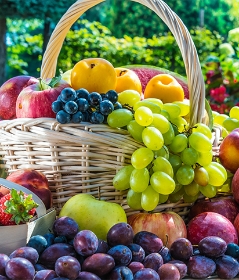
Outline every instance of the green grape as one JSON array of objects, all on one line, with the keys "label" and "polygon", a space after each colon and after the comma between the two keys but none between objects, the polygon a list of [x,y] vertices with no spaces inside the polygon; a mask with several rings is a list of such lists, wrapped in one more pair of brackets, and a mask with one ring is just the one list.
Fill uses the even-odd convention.
[{"label": "green grape", "polygon": [[138,124],[142,126],[147,126],[151,124],[153,120],[153,114],[151,110],[147,107],[144,106],[137,108],[134,114],[135,119]]},{"label": "green grape", "polygon": [[183,186],[184,185],[179,184],[177,181],[176,177],[174,175],[175,187],[175,188],[173,192],[174,193],[178,192]]},{"label": "green grape", "polygon": [[131,189],[129,189],[127,195],[126,199],[127,201],[128,206],[133,209],[136,210],[141,210],[142,208],[141,203],[141,199],[142,193],[139,193],[135,192]]},{"label": "green grape", "polygon": [[142,133],[145,127],[138,124],[135,120],[132,120],[128,123],[127,128],[127,129],[130,134],[135,140],[139,142],[143,142],[142,137]]},{"label": "green grape", "polygon": [[187,165],[193,165],[197,162],[198,158],[198,152],[194,149],[190,147],[191,148],[187,148],[182,151],[180,155],[182,162]]},{"label": "green grape", "polygon": [[203,186],[204,186],[208,185],[209,181],[209,177],[208,173],[204,167],[196,167],[194,170],[194,180],[198,185]]},{"label": "green grape", "polygon": [[230,109],[229,113],[229,117],[231,118],[234,118],[238,120],[239,120],[239,106],[234,106]]},{"label": "green grape", "polygon": [[175,136],[175,134],[174,129],[171,123],[170,122],[169,130],[165,133],[163,135],[164,140],[164,144],[167,145],[171,144]]},{"label": "green grape", "polygon": [[220,114],[219,113],[219,112],[212,110],[212,113],[213,119]]},{"label": "green grape", "polygon": [[162,109],[163,107],[163,103],[160,99],[156,98],[147,98],[147,100],[157,105]]},{"label": "green grape", "polygon": [[141,97],[139,93],[135,90],[126,90],[119,93],[118,94],[118,102],[122,104],[123,105],[127,105],[133,108],[133,107],[135,104],[135,103],[139,102]]},{"label": "green grape", "polygon": [[155,209],[158,204],[159,200],[159,194],[149,185],[146,190],[142,192],[141,201],[141,207],[146,211],[151,211]]},{"label": "green grape", "polygon": [[167,146],[163,145],[162,148],[156,151],[154,151],[155,157],[161,156],[167,159],[169,159],[169,152]]},{"label": "green grape", "polygon": [[169,121],[170,121],[170,117],[169,113],[165,110],[162,109],[161,111],[161,115],[162,115]]},{"label": "green grape", "polygon": [[127,165],[127,166],[122,167],[116,174],[113,179],[113,185],[116,190],[125,190],[130,188],[130,178],[131,174],[134,169],[135,168],[131,165]]},{"label": "green grape", "polygon": [[196,196],[199,192],[200,186],[194,181],[193,180],[190,184],[186,185],[184,185],[184,189],[185,193],[189,196]]},{"label": "green grape", "polygon": [[134,168],[138,169],[142,169],[146,167],[147,167],[147,165],[151,163],[154,158],[154,152],[151,150],[145,147],[141,147],[134,151],[131,157],[131,164],[132,164]]},{"label": "green grape", "polygon": [[175,155],[170,153],[169,156],[169,161],[173,168],[174,172],[175,173],[176,173],[178,169],[182,166],[182,161],[179,155]]},{"label": "green grape", "polygon": [[164,143],[164,139],[161,133],[157,128],[153,127],[145,127],[142,133],[142,138],[143,142],[147,148],[148,148],[154,151],[157,150],[161,149]]},{"label": "green grape", "polygon": [[187,146],[188,142],[188,139],[186,135],[182,134],[179,134],[174,137],[172,142],[169,146],[169,150],[174,153],[179,153],[183,151]]},{"label": "green grape", "polygon": [[167,202],[169,195],[167,195],[159,194],[159,204],[162,204]]},{"label": "green grape", "polygon": [[176,173],[176,178],[179,183],[183,185],[187,185],[191,183],[194,179],[194,169],[190,166],[186,165],[182,165],[178,170]]},{"label": "green grape", "polygon": [[225,177],[225,173],[211,162],[209,165],[205,166],[204,167],[207,172],[208,172],[209,178],[209,184],[214,186],[216,186],[214,187],[223,185],[227,178],[227,174]]},{"label": "green grape", "polygon": [[179,117],[172,119],[171,120],[171,121],[177,128],[180,133],[186,130],[187,130],[188,126],[189,126],[186,120],[183,118],[179,116]]},{"label": "green grape", "polygon": [[216,196],[217,192],[217,188],[216,187],[209,184],[206,186],[200,186],[200,191],[204,196],[208,198],[212,198]]},{"label": "green grape", "polygon": [[165,133],[169,130],[170,124],[169,122],[163,115],[159,114],[153,114],[153,123],[152,121],[151,126],[153,126],[157,128],[161,133]]},{"label": "green grape", "polygon": [[153,162],[153,167],[152,167],[154,172],[159,171],[165,172],[167,174],[171,177],[173,178],[174,174],[174,172],[172,166],[168,160],[165,158],[160,156],[156,158]]},{"label": "green grape", "polygon": [[171,103],[167,103],[163,104],[163,110],[165,110],[169,113],[170,119],[173,119],[179,117],[181,113],[181,110],[179,105]]},{"label": "green grape", "polygon": [[210,139],[212,139],[212,133],[209,127],[206,125],[202,123],[199,123],[195,124],[192,130],[193,134],[195,132],[199,132],[203,134],[209,138]]},{"label": "green grape", "polygon": [[[224,175],[227,180],[228,177],[228,173],[230,172],[227,172],[227,171],[222,164],[221,164],[217,162],[211,162],[210,165],[215,167],[219,169]],[[230,174],[229,177],[231,175],[232,176],[234,175]]]},{"label": "green grape", "polygon": [[151,113],[155,113],[160,114],[161,112],[161,107],[159,105],[152,102],[147,99],[143,99],[145,100],[138,101],[138,102],[134,104],[133,110],[136,111],[138,108],[143,106],[148,108],[153,112]]},{"label": "green grape", "polygon": [[178,192],[173,193],[169,194],[169,198],[168,198],[171,203],[175,203],[180,201],[182,198],[185,192],[184,193],[184,189],[183,187],[179,189]]},{"label": "green grape", "polygon": [[107,122],[110,127],[116,128],[120,128],[128,125],[131,120],[133,120],[133,114],[130,110],[123,108],[122,109],[118,109],[113,111],[113,112],[109,114],[107,118]]},{"label": "green grape", "polygon": [[175,183],[173,179],[166,173],[161,171],[157,171],[153,173],[150,178],[150,183],[153,189],[157,192],[161,194],[167,195],[173,192],[175,188]]},{"label": "green grape", "polygon": [[193,203],[198,199],[199,195],[199,193],[193,196],[187,195],[189,194],[184,193],[183,195],[183,199],[185,203]]},{"label": "green grape", "polygon": [[239,119],[229,117],[223,121],[222,125],[227,131],[231,131],[237,128],[239,128]]},{"label": "green grape", "polygon": [[131,174],[130,179],[130,187],[133,191],[138,192],[142,192],[148,187],[149,181],[149,172],[147,168],[142,168],[144,169],[134,169]]},{"label": "green grape", "polygon": [[219,114],[215,116],[213,120],[213,123],[216,124],[222,125],[224,120],[228,118],[229,116],[225,114]]},{"label": "green grape", "polygon": [[181,110],[180,116],[184,116],[188,115],[190,111],[190,107],[189,103],[185,103],[184,101],[174,101],[173,104],[175,104],[179,106]]},{"label": "green grape", "polygon": [[193,132],[188,138],[190,146],[196,150],[196,151],[201,152],[207,152],[211,150],[212,150],[212,144],[209,138],[200,132]]},{"label": "green grape", "polygon": [[200,151],[198,154],[198,158],[197,163],[201,165],[202,166],[204,166],[210,164],[212,162],[213,154],[212,150],[209,151],[204,153],[200,153]]}]

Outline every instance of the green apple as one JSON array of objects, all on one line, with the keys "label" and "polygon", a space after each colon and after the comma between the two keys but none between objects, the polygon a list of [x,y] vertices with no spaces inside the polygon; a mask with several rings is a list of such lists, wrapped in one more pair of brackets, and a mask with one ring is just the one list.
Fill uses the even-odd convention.
[{"label": "green apple", "polygon": [[97,199],[91,195],[87,194],[77,194],[69,199],[63,206],[59,214],[59,217],[66,216],[70,217],[78,223],[80,230],[88,229],[94,232],[100,240],[101,239],[106,240],[107,234],[109,230],[114,224],[122,222],[127,222],[127,217],[125,212],[123,208],[118,204],[111,202],[103,201]]}]

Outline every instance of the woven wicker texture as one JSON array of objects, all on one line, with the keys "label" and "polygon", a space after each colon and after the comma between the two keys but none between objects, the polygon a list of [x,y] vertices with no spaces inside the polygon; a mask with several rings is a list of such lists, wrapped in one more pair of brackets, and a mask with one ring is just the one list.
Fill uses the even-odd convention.
[{"label": "woven wicker texture", "polygon": [[[53,202],[58,212],[66,201],[72,196],[78,193],[89,193],[98,198],[121,204],[129,215],[135,212],[126,205],[126,194],[116,191],[112,185],[112,179],[121,166],[128,164],[133,151],[142,145],[132,139],[125,130],[112,129],[106,125],[95,125],[88,123],[61,125],[54,119],[39,118],[41,119],[18,119],[0,122],[0,153],[3,157],[9,173],[18,169],[31,168],[41,171],[47,176],[53,196]],[[162,19],[172,32],[181,51],[186,70],[190,95],[191,124],[203,121],[205,98],[204,82],[196,49],[188,31],[178,16],[161,0],[136,0],[140,3],[153,10]],[[62,17],[52,34],[42,61],[41,78],[49,78],[55,75],[58,56],[67,33],[71,26],[86,10],[99,3],[103,0],[80,0],[75,2]],[[155,211],[172,210],[185,217],[190,205],[181,201],[177,203],[158,205]]]}]

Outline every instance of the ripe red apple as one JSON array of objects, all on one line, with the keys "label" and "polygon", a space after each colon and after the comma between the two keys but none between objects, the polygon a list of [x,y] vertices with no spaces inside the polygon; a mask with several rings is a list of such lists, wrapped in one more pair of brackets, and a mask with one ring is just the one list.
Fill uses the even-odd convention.
[{"label": "ripe red apple", "polygon": [[14,182],[25,187],[30,190],[38,196],[44,203],[46,207],[46,209],[48,209],[52,207],[52,194],[49,188],[49,184],[48,180],[44,174],[43,173],[33,169],[19,169],[19,170],[12,172],[6,179],[12,182]]},{"label": "ripe red apple", "polygon": [[[215,198],[198,200],[190,209],[188,216],[189,220],[190,220],[199,214],[205,212],[215,212],[224,216],[233,223],[236,217],[239,212],[239,206],[233,198],[227,197],[226,198],[222,197],[217,197]],[[238,193],[239,195],[239,190]]]},{"label": "ripe red apple", "polygon": [[233,176],[231,186],[232,191],[233,195],[234,198],[237,203],[239,203],[239,167]]},{"label": "ripe red apple", "polygon": [[228,170],[233,173],[235,173],[239,167],[239,128],[236,128],[225,137],[222,142],[219,148],[219,158],[222,165]]},{"label": "ripe red apple", "polygon": [[173,242],[178,238],[187,238],[187,231],[186,226],[184,221],[177,213],[173,212],[162,212],[160,213],[138,213],[128,216],[128,222],[132,227],[135,234],[141,231],[148,231],[153,233],[157,235],[163,242],[164,246],[170,247]]},{"label": "ripe red apple", "polygon": [[28,86],[33,84],[38,83],[38,79],[35,78],[30,76],[21,75],[12,78],[6,81],[0,88],[0,118],[6,120],[16,119],[16,101],[18,96],[23,89]]},{"label": "ripe red apple", "polygon": [[230,243],[238,243],[238,235],[236,229],[232,223],[225,217],[220,214],[213,212],[203,212],[194,217],[192,220],[190,220],[187,226],[187,237],[193,245],[198,245],[198,244],[202,238],[209,236],[216,236],[220,237],[225,240],[227,244]]},{"label": "ripe red apple", "polygon": [[[55,118],[56,114],[52,110],[52,106],[51,108],[52,103],[56,100],[63,88],[70,86],[66,81],[62,80],[58,82],[52,87],[47,84],[43,81],[39,80],[38,83],[30,85],[22,90],[19,95],[16,102],[16,114],[17,118],[39,118],[44,117]],[[49,83],[49,80],[46,82]]]}]

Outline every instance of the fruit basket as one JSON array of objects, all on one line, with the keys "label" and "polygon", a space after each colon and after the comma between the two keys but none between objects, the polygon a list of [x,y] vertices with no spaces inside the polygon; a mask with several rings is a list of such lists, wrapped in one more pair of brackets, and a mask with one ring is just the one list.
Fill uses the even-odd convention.
[{"label": "fruit basket", "polygon": [[[117,171],[123,166],[129,164],[132,153],[143,144],[134,140],[125,130],[112,128],[104,124],[81,123],[77,124],[61,124],[51,118],[19,118],[19,119],[0,121],[0,154],[3,158],[7,172],[10,173],[18,169],[31,168],[41,171],[47,176],[53,196],[53,204],[58,213],[69,198],[78,193],[89,193],[99,199],[114,202],[122,205],[128,215],[134,212],[126,203],[126,192],[114,190],[112,181]],[[180,49],[185,66],[189,91],[190,107],[190,125],[204,122],[205,100],[205,94],[204,81],[196,49],[189,32],[179,17],[162,0],[136,0],[152,10],[163,20],[173,34]],[[43,58],[40,76],[44,79],[55,77],[57,59],[67,33],[74,22],[88,9],[104,1],[102,0],[78,0],[70,7],[60,20],[52,34]],[[155,211],[172,210],[184,218],[191,204],[181,200],[176,203],[165,203],[157,206]],[[214,151],[216,156],[219,143],[217,129],[214,140]]]}]

